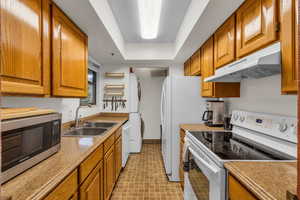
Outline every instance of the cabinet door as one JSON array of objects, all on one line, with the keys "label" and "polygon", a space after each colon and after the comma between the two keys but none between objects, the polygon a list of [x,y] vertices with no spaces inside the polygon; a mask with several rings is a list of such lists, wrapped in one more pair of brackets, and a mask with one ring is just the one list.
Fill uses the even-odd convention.
[{"label": "cabinet door", "polygon": [[103,194],[104,196],[103,189],[103,161],[101,161],[91,173],[85,181],[80,188],[80,200],[103,200]]},{"label": "cabinet door", "polygon": [[0,33],[1,37],[0,41],[1,57],[0,71],[1,79],[1,92],[7,94],[41,95],[49,94],[50,59],[50,48],[49,25],[50,15],[49,13],[50,5],[48,0],[0,0],[1,9],[0,16]]},{"label": "cabinet door", "polygon": [[247,0],[238,10],[236,14],[237,22],[237,42],[236,47],[237,53],[237,57],[242,57],[271,43],[278,39],[277,34],[277,16],[276,0]]},{"label": "cabinet door", "polygon": [[119,137],[116,142],[115,145],[115,155],[116,157],[115,156],[116,165],[115,163],[116,169],[116,182],[118,178],[122,168],[122,137]]},{"label": "cabinet door", "polygon": [[64,14],[59,8],[54,5],[52,10],[53,16],[53,20],[52,24],[53,28],[53,50],[53,71],[52,80],[53,96],[78,97],[83,97],[87,96],[87,65],[88,61],[87,52],[87,39],[86,35],[79,30]]},{"label": "cabinet door", "polygon": [[214,68],[216,69],[222,67],[222,66],[231,62],[235,60],[235,15],[233,15],[215,32],[214,37]]},{"label": "cabinet door", "polygon": [[200,57],[200,50],[198,50],[191,58],[191,64],[190,68],[191,66],[190,72],[191,70],[191,75],[200,75],[201,73]]},{"label": "cabinet door", "polygon": [[111,148],[106,154],[104,158],[104,199],[107,200],[109,199],[113,190],[115,182],[115,156],[114,147],[112,146]]},{"label": "cabinet door", "polygon": [[296,58],[298,57],[296,50],[298,50],[297,47],[298,41],[296,36],[298,24],[297,18],[298,8],[297,3],[298,5],[298,0],[280,0],[280,10],[281,16],[280,14],[281,29],[280,36],[281,40],[282,70],[282,93],[293,93],[297,92],[297,71],[298,67]]},{"label": "cabinet door", "polygon": [[229,175],[228,179],[229,193],[229,199],[232,200],[241,200],[241,196],[243,200],[257,200],[257,198],[253,196],[250,192],[241,185],[235,178],[230,175]]},{"label": "cabinet door", "polygon": [[202,46],[201,51],[201,56],[202,82],[202,96],[207,97],[211,97],[214,95],[214,91],[213,83],[211,82],[204,82],[204,79],[214,74],[213,59],[213,37],[212,37]]},{"label": "cabinet door", "polygon": [[72,200],[78,200],[78,194],[76,193],[69,199]]},{"label": "cabinet door", "polygon": [[44,200],[67,200],[71,199],[76,192],[78,188],[78,179],[77,181],[78,174],[77,169],[75,170],[52,191]]},{"label": "cabinet door", "polygon": [[190,68],[191,62],[191,61],[189,58],[184,64],[184,75],[186,76],[190,76],[191,72]]},{"label": "cabinet door", "polygon": [[202,79],[202,96],[205,97],[212,97],[216,98],[229,97],[239,97],[240,95],[240,83],[222,83],[204,82],[205,78],[213,75],[214,73],[214,69],[213,65],[214,61],[214,54],[213,45],[214,41],[212,36],[202,47],[201,53],[202,53],[201,57]]}]

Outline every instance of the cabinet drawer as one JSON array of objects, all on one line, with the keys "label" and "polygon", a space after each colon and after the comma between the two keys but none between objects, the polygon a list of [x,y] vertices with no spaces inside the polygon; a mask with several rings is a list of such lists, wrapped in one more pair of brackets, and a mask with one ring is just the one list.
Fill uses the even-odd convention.
[{"label": "cabinet drawer", "polygon": [[120,127],[115,133],[115,140],[117,140],[122,134],[122,127]]},{"label": "cabinet drawer", "polygon": [[258,200],[257,198],[253,196],[250,192],[241,185],[233,176],[229,175],[228,179],[229,189],[229,196],[230,200],[240,200],[242,196],[243,198],[243,200]]},{"label": "cabinet drawer", "polygon": [[89,156],[86,160],[82,162],[80,166],[80,170],[79,177],[80,183],[82,183],[90,173],[103,158],[103,145],[101,145],[90,155]]},{"label": "cabinet drawer", "polygon": [[104,152],[106,155],[106,153],[114,143],[115,141],[115,133],[113,134],[107,139],[106,140],[104,143]]},{"label": "cabinet drawer", "polygon": [[61,183],[43,200],[69,200],[73,195],[76,192],[78,185],[77,179],[78,175],[77,169],[76,169]]}]

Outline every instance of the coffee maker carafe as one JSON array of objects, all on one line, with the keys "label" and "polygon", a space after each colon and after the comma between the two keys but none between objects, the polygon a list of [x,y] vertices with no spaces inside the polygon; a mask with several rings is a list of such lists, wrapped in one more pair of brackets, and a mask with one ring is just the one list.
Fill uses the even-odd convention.
[{"label": "coffee maker carafe", "polygon": [[206,109],[207,109],[203,114],[202,119],[205,123],[207,126],[214,127],[222,127],[224,123],[224,109],[225,111],[224,105],[224,101],[207,101],[206,105]]}]

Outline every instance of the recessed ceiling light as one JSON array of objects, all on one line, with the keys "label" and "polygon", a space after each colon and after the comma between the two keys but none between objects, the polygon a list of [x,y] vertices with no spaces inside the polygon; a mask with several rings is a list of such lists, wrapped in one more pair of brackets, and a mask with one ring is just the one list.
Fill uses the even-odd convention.
[{"label": "recessed ceiling light", "polygon": [[141,37],[144,39],[153,39],[157,38],[159,26],[161,12],[162,4],[162,0],[137,0],[138,2],[138,6],[140,23],[141,33]]}]

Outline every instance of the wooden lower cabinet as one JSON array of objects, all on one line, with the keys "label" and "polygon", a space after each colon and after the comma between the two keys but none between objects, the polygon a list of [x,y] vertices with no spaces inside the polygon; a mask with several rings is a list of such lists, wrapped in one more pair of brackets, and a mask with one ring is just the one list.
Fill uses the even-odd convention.
[{"label": "wooden lower cabinet", "polygon": [[119,137],[116,142],[115,145],[115,160],[116,172],[115,176],[116,174],[116,182],[121,172],[122,166],[122,137]]},{"label": "wooden lower cabinet", "polygon": [[103,161],[101,161],[91,173],[85,181],[80,188],[80,200],[103,200],[104,196],[103,191],[104,186],[103,183]]},{"label": "wooden lower cabinet", "polygon": [[231,175],[229,175],[228,180],[229,199],[230,200],[241,200],[241,197],[244,200],[259,200],[252,194],[242,185]]},{"label": "wooden lower cabinet", "polygon": [[115,150],[114,146],[112,146],[105,155],[104,158],[104,200],[108,200],[110,197],[112,193],[115,183],[116,178],[115,173]]},{"label": "wooden lower cabinet", "polygon": [[78,184],[78,174],[77,169],[76,169],[55,188],[44,200],[67,200],[72,199],[73,195],[77,192]]},{"label": "wooden lower cabinet", "polygon": [[180,183],[183,190],[184,187],[184,178],[183,163],[183,152],[184,142],[185,132],[182,128],[180,131],[180,156],[179,154],[180,158],[179,169],[179,173]]},{"label": "wooden lower cabinet", "polygon": [[78,195],[78,193],[76,193],[69,199],[72,200],[79,200]]},{"label": "wooden lower cabinet", "polygon": [[92,171],[99,162],[99,161],[103,159],[103,146],[102,144],[93,152],[80,164],[79,169],[79,182],[80,184],[84,182],[84,181]]},{"label": "wooden lower cabinet", "polygon": [[[54,189],[50,194],[43,199],[46,200],[106,200],[110,199],[112,193],[117,180],[120,174],[122,167],[122,137],[121,132],[122,128],[120,128],[93,151],[77,168]],[[115,141],[115,137],[117,138]]]}]

